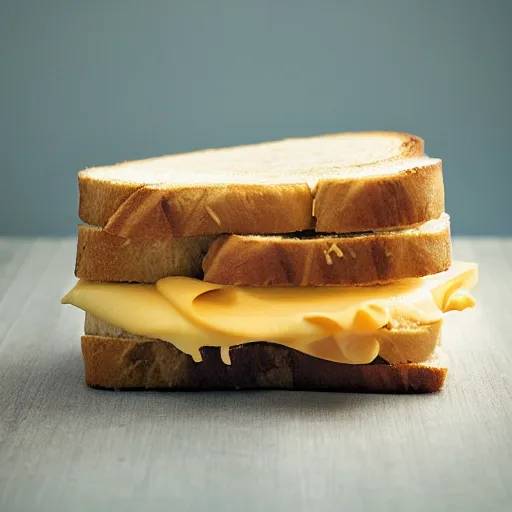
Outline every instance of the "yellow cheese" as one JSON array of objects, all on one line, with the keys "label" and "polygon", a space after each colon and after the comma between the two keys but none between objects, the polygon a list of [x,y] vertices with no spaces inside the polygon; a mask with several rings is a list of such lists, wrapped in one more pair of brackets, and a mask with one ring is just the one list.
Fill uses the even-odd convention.
[{"label": "yellow cheese", "polygon": [[476,264],[455,262],[448,271],[423,278],[407,280],[384,286],[360,287],[346,287],[254,288],[217,285],[186,277],[172,277],[160,279],[155,285],[101,283],[80,281],[61,301],[72,304],[111,324],[134,334],[168,341],[197,361],[201,361],[200,348],[204,346],[220,346],[223,361],[229,365],[229,346],[260,341],[271,341],[314,356],[338,362],[358,364],[370,363],[379,353],[379,331],[386,327],[403,328],[434,324],[441,321],[444,312],[455,309],[461,310],[474,305],[473,299],[466,291],[476,283],[477,269]]}]

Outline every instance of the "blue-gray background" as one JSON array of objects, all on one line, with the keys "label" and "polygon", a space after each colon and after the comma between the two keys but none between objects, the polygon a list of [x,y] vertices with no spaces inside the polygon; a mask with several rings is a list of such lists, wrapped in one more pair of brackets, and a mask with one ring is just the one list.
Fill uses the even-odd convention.
[{"label": "blue-gray background", "polygon": [[510,192],[512,185],[510,162],[512,103],[512,1],[444,0],[328,0],[179,0],[0,0],[0,234],[70,234],[75,233],[77,200],[76,172],[83,167],[194,149],[350,130],[381,129],[415,132],[425,138],[429,155],[443,158],[448,208],[455,234],[512,234]]}]

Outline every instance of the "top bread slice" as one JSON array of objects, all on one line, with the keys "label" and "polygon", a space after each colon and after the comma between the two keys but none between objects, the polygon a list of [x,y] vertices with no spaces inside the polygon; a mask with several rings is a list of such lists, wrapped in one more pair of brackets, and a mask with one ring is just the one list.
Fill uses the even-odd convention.
[{"label": "top bread slice", "polygon": [[79,173],[80,206],[78,215],[86,223],[104,228],[107,233],[132,239],[141,238],[149,239],[177,236],[213,235],[222,233],[255,234],[284,233],[314,229],[318,232],[348,233],[411,226],[439,217],[444,210],[444,195],[441,160],[423,157],[424,145],[420,138],[406,134],[390,132],[361,132],[281,141],[168,156],[84,170]]}]

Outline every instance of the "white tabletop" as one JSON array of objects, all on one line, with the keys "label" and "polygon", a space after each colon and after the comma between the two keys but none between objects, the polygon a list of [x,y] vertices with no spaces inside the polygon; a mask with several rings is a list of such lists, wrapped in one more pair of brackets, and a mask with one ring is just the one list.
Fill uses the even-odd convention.
[{"label": "white tabletop", "polygon": [[455,239],[454,250],[456,258],[479,262],[481,278],[475,293],[479,305],[475,310],[449,316],[445,326],[445,347],[451,363],[445,390],[438,394],[405,396],[272,391],[234,392],[114,392],[89,389],[85,387],[79,341],[84,315],[76,308],[60,306],[59,299],[73,284],[75,239],[0,239],[0,511],[145,511],[155,510],[314,511],[364,510],[423,511],[501,511],[512,510],[512,239]]}]

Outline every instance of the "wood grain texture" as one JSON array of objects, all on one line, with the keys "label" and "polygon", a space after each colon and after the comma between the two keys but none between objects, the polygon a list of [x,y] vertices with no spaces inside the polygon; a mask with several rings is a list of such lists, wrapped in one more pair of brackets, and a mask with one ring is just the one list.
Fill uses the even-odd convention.
[{"label": "wood grain texture", "polygon": [[455,239],[454,257],[479,262],[481,279],[475,293],[479,306],[473,311],[449,316],[445,328],[444,344],[450,359],[446,389],[437,395],[395,396],[299,392],[113,392],[88,389],[84,383],[80,344],[84,315],[76,309],[60,306],[59,299],[72,285],[76,240],[0,240],[0,511],[135,511],[168,510],[321,511],[358,510],[428,511],[433,510],[508,511],[512,500],[512,349],[509,320],[512,297],[512,240],[488,239]]}]

